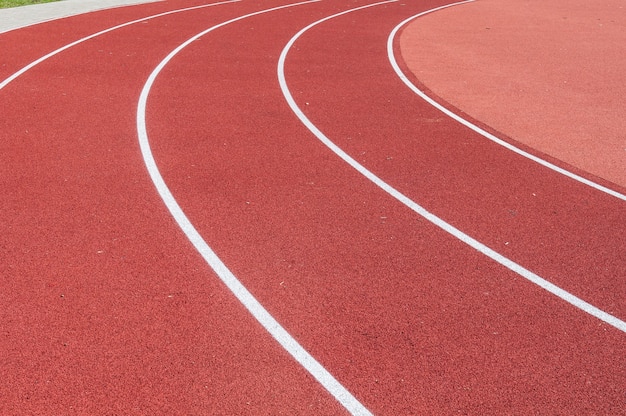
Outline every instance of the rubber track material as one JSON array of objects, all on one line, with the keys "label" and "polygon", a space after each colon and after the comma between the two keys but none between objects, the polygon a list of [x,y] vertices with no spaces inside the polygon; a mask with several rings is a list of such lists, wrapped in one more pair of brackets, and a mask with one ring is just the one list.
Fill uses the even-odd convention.
[{"label": "rubber track material", "polygon": [[[155,161],[170,191],[201,237],[268,312],[374,415],[449,414],[623,414],[626,345],[623,333],[546,292],[428,222],[378,188],[324,146],[295,116],[281,92],[276,70],[281,52],[295,34],[317,20],[373,2],[327,0],[243,19],[202,36],[177,54],[155,79],[146,107],[146,127]],[[174,49],[198,33],[226,21],[288,2],[246,0],[154,18],[92,38],[44,61],[0,89],[0,186],[4,195],[0,203],[0,414],[97,414],[336,415],[349,413],[263,329],[226,288],[173,220],[150,180],[137,138],[136,111],[141,90],[155,67]],[[439,0],[384,4],[335,17],[309,30],[289,49],[284,75],[298,105],[316,126],[360,163],[441,218],[536,273],[623,320],[626,208],[618,201],[514,155],[431,108],[404,85],[387,60],[386,41],[393,28],[408,17],[446,3]],[[118,24],[201,3],[176,0],[86,14],[0,34],[1,79],[59,47]]]}]

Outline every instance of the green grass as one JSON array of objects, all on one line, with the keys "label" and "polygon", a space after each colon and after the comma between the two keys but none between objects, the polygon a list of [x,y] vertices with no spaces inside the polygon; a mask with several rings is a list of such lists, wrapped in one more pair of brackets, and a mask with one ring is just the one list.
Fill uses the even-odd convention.
[{"label": "green grass", "polygon": [[33,4],[46,3],[55,1],[59,1],[57,0],[0,0],[0,8],[7,8],[20,6]]}]

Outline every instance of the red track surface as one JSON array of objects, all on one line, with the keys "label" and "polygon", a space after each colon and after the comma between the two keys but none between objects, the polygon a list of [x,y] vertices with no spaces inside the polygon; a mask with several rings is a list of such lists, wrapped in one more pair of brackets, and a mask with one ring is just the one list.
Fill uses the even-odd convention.
[{"label": "red track surface", "polygon": [[[159,74],[148,101],[147,126],[156,161],[168,186],[200,234],[269,312],[373,414],[626,414],[626,334],[546,292],[455,239],[394,200],[330,152],[293,116],[278,86],[276,67],[280,52],[295,33],[314,21],[366,2],[323,1],[252,17],[211,32],[185,49]],[[174,223],[150,181],[139,150],[135,121],[138,96],[149,74],[168,53],[190,37],[223,21],[282,3],[246,1],[165,16],[114,31],[71,48],[33,68],[0,91],[1,186],[0,279],[0,414],[342,414],[346,411],[272,339],[226,289]],[[406,88],[394,73],[386,57],[386,36],[403,19],[446,2],[423,1],[379,6],[329,20],[302,35],[288,55],[285,77],[296,100],[314,124],[356,159],[424,207],[490,247],[621,320],[626,319],[625,203],[539,166],[496,145],[441,115]],[[194,4],[184,1],[171,1],[90,14],[43,24],[0,35],[1,80],[37,58],[76,39],[123,22]]]},{"label": "red track surface", "polygon": [[626,4],[623,0],[606,0],[592,4],[583,0],[530,2],[523,0],[481,0],[429,14],[417,20],[402,33],[403,56],[411,69],[429,89],[482,122],[516,140],[587,172],[624,187],[626,183],[626,139],[623,132],[626,128],[626,102],[622,99],[626,93],[625,71],[626,63]]}]

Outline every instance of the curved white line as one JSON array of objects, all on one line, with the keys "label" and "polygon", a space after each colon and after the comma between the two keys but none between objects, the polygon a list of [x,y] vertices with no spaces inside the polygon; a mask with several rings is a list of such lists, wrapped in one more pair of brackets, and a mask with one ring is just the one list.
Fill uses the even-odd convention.
[{"label": "curved white line", "polygon": [[403,82],[415,93],[427,102],[448,116],[453,119],[490,140],[508,149],[539,164],[563,175],[593,188],[622,200],[626,202],[626,195],[606,187],[553,164],[521,149],[503,140],[484,130],[443,106],[430,97],[411,82],[399,66],[395,58],[393,47],[394,40],[399,30],[409,22],[427,14],[432,13],[447,8],[473,2],[476,0],[467,0],[439,7],[420,13],[405,20],[395,27],[388,39],[387,47],[389,60],[396,73]]},{"label": "curved white line", "polygon": [[204,240],[185,214],[170,191],[160,173],[151,151],[146,126],[146,109],[147,101],[152,85],[161,71],[175,55],[191,43],[210,32],[234,22],[253,16],[294,6],[316,2],[321,0],[311,0],[267,9],[238,17],[214,26],[194,36],[171,52],[155,69],[149,77],[140,95],[137,113],[137,128],[141,152],[150,176],[159,194],[173,217],[190,241],[221,280],[253,316],[290,355],[301,365],[338,401],[353,415],[372,415],[369,411],[281,326],[275,319],[233,274]]},{"label": "curved white line", "polygon": [[300,36],[313,27],[331,18],[345,14],[345,12],[315,22],[300,31],[287,43],[280,56],[278,67],[278,73],[279,83],[284,96],[292,110],[301,121],[318,139],[343,160],[375,184],[394,198],[424,218],[483,254],[516,273],[567,302],[576,307],[626,333],[626,322],[605,312],[544,279],[529,270],[507,258],[461,231],[425,209],[374,174],[350,156],[327,137],[308,119],[296,103],[286,83],[284,67],[287,54],[293,45]]},{"label": "curved white line", "polygon": [[0,90],[20,76],[37,65],[58,54],[70,48],[86,41],[121,28],[145,21],[172,14],[220,5],[230,3],[238,2],[242,0],[228,0],[225,1],[197,6],[168,11],[120,24],[87,36],[75,41],[55,50],[32,62],[4,80],[0,84]]}]

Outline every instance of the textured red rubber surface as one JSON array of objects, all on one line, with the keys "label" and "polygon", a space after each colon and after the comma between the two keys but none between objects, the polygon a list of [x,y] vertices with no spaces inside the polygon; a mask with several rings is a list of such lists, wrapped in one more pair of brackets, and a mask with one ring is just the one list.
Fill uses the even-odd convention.
[{"label": "textured red rubber surface", "polygon": [[411,24],[403,33],[404,56],[411,69],[432,91],[487,125],[524,143],[587,172],[626,187],[626,144],[624,137],[626,104],[622,98],[626,92],[626,81],[623,69],[626,64],[626,17],[623,0],[609,0],[593,4],[582,0],[564,1],[554,0],[543,2],[481,0],[428,15]]},{"label": "textured red rubber surface", "polygon": [[[323,1],[252,17],[209,33],[178,54],[156,80],[148,101],[147,126],[156,160],[171,191],[205,240],[268,310],[315,357],[374,414],[623,414],[625,334],[573,307],[471,249],[395,201],[329,151],[293,116],[279,88],[275,70],[280,52],[294,34],[312,22],[366,2]],[[190,37],[220,22],[282,3],[246,1],[163,17],[124,28],[81,44],[37,66],[0,91],[2,217],[0,237],[1,315],[0,414],[344,414],[342,407],[263,330],[221,284],[174,223],[150,182],[140,155],[135,124],[138,95],[150,72],[168,53]],[[624,316],[624,204],[534,165],[448,120],[414,96],[395,76],[386,57],[386,37],[400,20],[443,3],[431,1],[379,6],[327,21],[304,34],[287,56],[286,78],[294,97],[314,123],[354,157],[415,200],[464,231],[544,277],[623,320]],[[21,33],[34,47],[23,56],[18,48],[3,49],[3,78],[39,56],[87,34],[142,16],[193,5],[179,0],[85,15],[0,35],[0,42]]]}]

